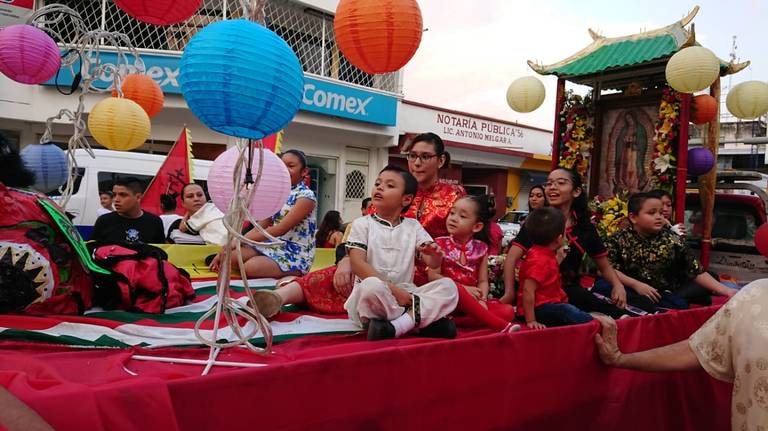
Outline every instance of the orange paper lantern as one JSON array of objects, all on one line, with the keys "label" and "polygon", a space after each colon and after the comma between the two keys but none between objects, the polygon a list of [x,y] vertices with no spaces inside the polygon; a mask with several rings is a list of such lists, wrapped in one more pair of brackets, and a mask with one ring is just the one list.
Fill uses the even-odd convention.
[{"label": "orange paper lantern", "polygon": [[420,44],[423,30],[422,16],[418,4],[415,0],[341,0],[338,5],[334,21],[334,28],[338,47],[350,63],[369,74],[377,74],[397,71],[405,65],[414,55]]},{"label": "orange paper lantern", "polygon": [[[162,110],[164,102],[164,95],[159,85],[151,78],[142,74],[129,74],[123,80],[121,86],[124,98],[131,100],[135,102],[142,107],[150,118],[155,116]],[[113,88],[112,97],[118,97],[117,91]]]},{"label": "orange paper lantern", "polygon": [[708,95],[698,95],[693,98],[692,105],[692,109],[691,122],[698,125],[707,123],[713,120],[717,113],[718,108],[716,99],[712,96]]}]

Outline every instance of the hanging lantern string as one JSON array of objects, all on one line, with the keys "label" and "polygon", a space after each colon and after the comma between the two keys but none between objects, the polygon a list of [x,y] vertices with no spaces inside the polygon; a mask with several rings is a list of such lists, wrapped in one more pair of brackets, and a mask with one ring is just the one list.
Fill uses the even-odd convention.
[{"label": "hanging lantern string", "polygon": [[[244,184],[243,174],[244,164],[252,162],[253,142],[238,139],[237,144],[240,154],[233,173],[234,186],[236,191],[230,203],[230,209],[223,220],[228,232],[228,242],[229,246],[225,247],[221,262],[222,267],[217,282],[218,301],[215,307],[203,315],[195,324],[195,334],[200,342],[212,347],[210,361],[214,360],[217,349],[242,345],[257,353],[271,353],[273,335],[268,321],[257,309],[255,299],[249,285],[241,250],[243,242],[249,244],[275,246],[284,244],[269,234],[257,222],[253,225],[274,242],[263,243],[250,240],[241,234],[239,228],[249,216],[248,206],[260,182],[263,169],[263,142],[258,139],[259,153],[259,165],[253,185]],[[232,253],[235,253],[244,287],[249,301],[245,304],[231,297],[229,288],[231,273],[229,266],[233,257]],[[222,314],[234,338],[232,342],[218,342],[219,325]],[[204,337],[200,330],[200,325],[214,315],[214,326],[210,339]],[[250,341],[260,330],[265,342],[265,348],[256,347]],[[245,319],[245,325],[241,325],[239,318]],[[245,188],[245,196],[240,192]],[[208,367],[203,374],[207,373]]]},{"label": "hanging lantern string", "polygon": [[[44,143],[52,142],[53,137],[53,125],[55,120],[67,119],[72,123],[73,132],[68,142],[67,151],[69,181],[59,189],[61,195],[59,203],[62,208],[66,208],[73,192],[78,170],[78,166],[75,156],[75,149],[83,149],[91,158],[96,157],[85,135],[87,128],[83,117],[85,113],[85,99],[88,93],[104,93],[115,89],[122,98],[121,82],[127,73],[144,73],[145,66],[129,37],[123,33],[100,30],[87,30],[84,20],[75,10],[60,4],[51,4],[39,9],[27,20],[28,24],[33,25],[49,33],[66,50],[62,58],[62,67],[68,67],[73,77],[72,93],[79,87],[78,104],[74,112],[67,109],[60,110],[58,114],[46,120],[46,129],[39,142]],[[101,58],[102,46],[110,46],[110,51],[116,55],[115,63],[107,63]],[[74,42],[70,42],[54,29],[62,27],[75,32]],[[112,84],[105,87],[96,86],[96,80],[111,80]]]}]

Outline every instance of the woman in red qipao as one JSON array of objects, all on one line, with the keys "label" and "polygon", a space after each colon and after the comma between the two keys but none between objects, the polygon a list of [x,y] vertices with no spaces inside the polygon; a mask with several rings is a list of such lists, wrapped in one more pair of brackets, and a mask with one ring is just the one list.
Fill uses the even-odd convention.
[{"label": "woman in red qipao", "polygon": [[[439,170],[450,163],[450,156],[446,151],[442,139],[434,133],[424,133],[415,137],[411,145],[404,148],[407,152],[408,168],[417,180],[419,188],[413,201],[404,216],[417,219],[433,238],[447,235],[446,220],[454,203],[465,194],[463,187],[439,179]],[[311,311],[324,314],[346,314],[343,305],[352,290],[354,279],[348,257],[343,257],[337,265],[313,272],[281,286],[275,291],[260,291],[256,299],[258,308],[265,316],[270,317],[278,312],[282,304],[306,304]],[[414,284],[421,285],[428,281],[424,265],[417,262]],[[369,214],[376,213],[373,206],[369,209]]]}]

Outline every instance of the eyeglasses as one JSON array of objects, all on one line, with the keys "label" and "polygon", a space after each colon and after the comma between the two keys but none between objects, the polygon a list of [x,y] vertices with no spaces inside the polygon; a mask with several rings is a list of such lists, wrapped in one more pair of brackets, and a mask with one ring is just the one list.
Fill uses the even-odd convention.
[{"label": "eyeglasses", "polygon": [[438,156],[437,154],[426,154],[407,153],[406,156],[409,161],[414,162],[418,159],[419,161],[420,159],[422,163],[425,163],[429,161]]},{"label": "eyeglasses", "polygon": [[562,187],[566,185],[571,182],[573,182],[569,179],[565,178],[558,178],[560,179],[553,180],[549,180],[543,184],[544,188],[547,188]]}]

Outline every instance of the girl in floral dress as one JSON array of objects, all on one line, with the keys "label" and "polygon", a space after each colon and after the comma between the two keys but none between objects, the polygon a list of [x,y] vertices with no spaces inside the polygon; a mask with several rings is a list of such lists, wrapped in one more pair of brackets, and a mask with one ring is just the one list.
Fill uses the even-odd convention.
[{"label": "girl in floral dress", "polygon": [[428,271],[430,280],[446,277],[452,279],[458,287],[459,295],[457,310],[461,315],[455,317],[456,325],[470,327],[487,327],[497,330],[512,329],[511,321],[515,318],[513,306],[495,301],[490,302],[488,298],[489,288],[488,278],[489,228],[490,219],[495,213],[495,199],[487,194],[480,196],[467,196],[460,199],[453,205],[448,216],[446,225],[449,235],[435,238],[435,242],[439,245],[445,254],[440,271]]},{"label": "girl in floral dress", "polygon": [[[286,276],[299,276],[308,273],[313,262],[315,250],[316,216],[316,196],[303,182],[308,173],[306,158],[301,151],[293,149],[283,152],[281,157],[290,174],[292,189],[287,201],[279,212],[270,218],[260,221],[260,225],[271,235],[284,241],[283,245],[275,247],[242,245],[241,249],[246,275],[250,278],[280,278]],[[268,239],[257,229],[253,229],[245,235],[252,240],[262,242]],[[220,253],[211,264],[211,270],[216,271],[220,269]],[[233,256],[232,262],[233,266],[237,265],[237,257]]]}]

